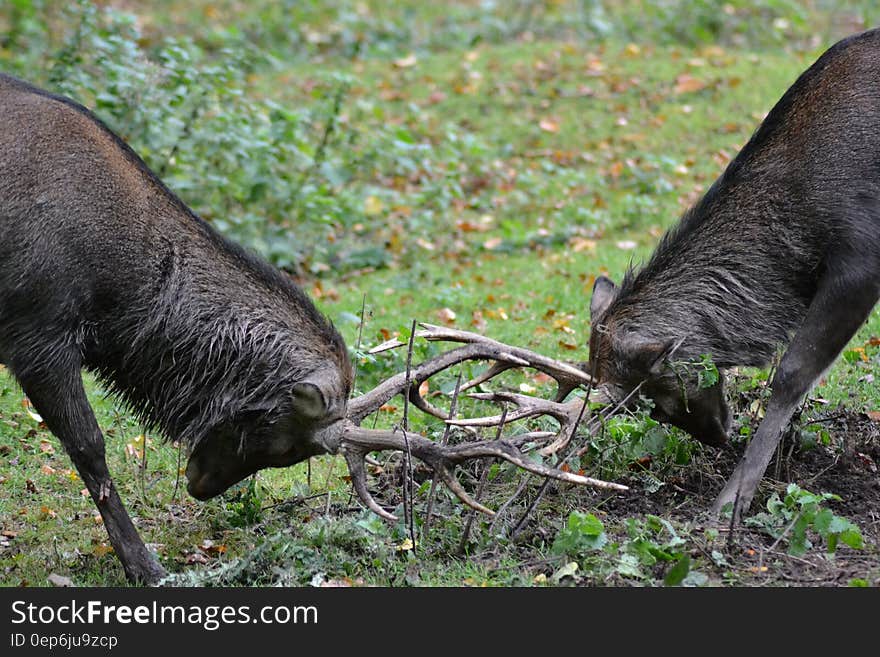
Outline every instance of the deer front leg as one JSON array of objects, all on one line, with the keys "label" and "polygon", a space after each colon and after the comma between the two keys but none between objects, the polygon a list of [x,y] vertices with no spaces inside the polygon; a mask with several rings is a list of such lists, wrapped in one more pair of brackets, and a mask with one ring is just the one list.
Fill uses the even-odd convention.
[{"label": "deer front leg", "polygon": [[[800,327],[784,355],[771,385],[772,391],[765,418],[746,450],[744,456],[713,505],[713,513],[718,517],[727,504],[733,504],[734,522],[738,522],[742,514],[748,510],[760,482],[787,425],[803,397],[831,364],[868,316],[880,295],[880,272],[850,270],[836,275],[830,271],[825,275]],[[839,256],[833,262],[850,262],[845,258]]]},{"label": "deer front leg", "polygon": [[101,515],[111,543],[129,581],[135,583],[156,584],[166,573],[146,547],[137,532],[116,490],[107,468],[103,437],[86,396],[78,364],[72,358],[68,365],[61,367],[54,363],[52,369],[34,370],[29,368],[20,373],[14,371],[23,389],[52,432],[61,442],[81,477]]}]

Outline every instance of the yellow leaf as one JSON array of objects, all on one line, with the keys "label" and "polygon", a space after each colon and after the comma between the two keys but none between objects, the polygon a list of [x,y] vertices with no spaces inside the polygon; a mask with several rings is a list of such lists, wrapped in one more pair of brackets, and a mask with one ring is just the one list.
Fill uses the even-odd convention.
[{"label": "yellow leaf", "polygon": [[370,195],[365,198],[364,203],[364,213],[368,216],[375,216],[380,214],[384,208],[382,201],[377,196]]}]

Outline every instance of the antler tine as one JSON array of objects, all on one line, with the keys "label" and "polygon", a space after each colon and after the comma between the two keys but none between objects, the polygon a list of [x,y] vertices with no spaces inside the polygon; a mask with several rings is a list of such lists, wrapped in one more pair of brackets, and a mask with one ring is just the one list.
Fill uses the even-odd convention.
[{"label": "antler tine", "polygon": [[397,520],[397,517],[383,509],[374,499],[367,488],[365,467],[366,451],[343,444],[341,450],[348,466],[351,477],[352,484],[359,498],[376,514],[385,519],[393,522]]},{"label": "antler tine", "polygon": [[[473,500],[452,475],[449,470],[450,466],[478,458],[501,458],[529,472],[567,482],[609,490],[626,491],[626,486],[579,475],[549,467],[530,460],[513,444],[505,440],[482,441],[444,447],[418,434],[406,433],[411,454],[433,468],[457,497],[470,507],[492,516],[491,510]],[[404,438],[400,433],[392,431],[364,429],[348,422],[343,430],[340,448],[344,454],[352,476],[352,482],[359,497],[369,508],[386,519],[396,520],[395,516],[385,511],[378,505],[367,490],[363,463],[364,455],[370,451],[398,450],[403,451],[406,447]]]},{"label": "antler tine", "polygon": [[419,324],[424,330],[416,332],[416,336],[431,341],[446,341],[485,345],[489,349],[499,351],[493,359],[509,366],[495,372],[490,376],[482,375],[473,380],[479,384],[514,366],[530,367],[549,375],[558,382],[559,390],[556,401],[561,401],[574,388],[592,383],[588,373],[579,368],[542,355],[527,349],[508,345],[479,334],[422,322]]},{"label": "antler tine", "polygon": [[[590,376],[580,369],[523,348],[511,346],[475,333],[420,322],[422,329],[416,332],[416,336],[431,341],[446,341],[463,343],[462,347],[456,348],[427,360],[411,370],[409,381],[420,384],[435,374],[456,364],[468,360],[489,360],[494,361],[487,371],[462,385],[462,390],[470,389],[513,367],[529,367],[545,373],[557,381],[558,387],[556,400],[561,401],[570,391],[579,386],[590,384]],[[407,381],[406,373],[400,373],[385,381],[374,389],[350,401],[348,418],[356,424],[395,395],[405,390]],[[426,401],[417,401],[411,394],[410,399],[423,411],[439,418],[446,418],[444,413]],[[370,354],[400,347],[406,344],[393,338],[372,349]]]},{"label": "antler tine", "polygon": [[[567,421],[571,414],[571,403],[564,404],[522,394],[509,392],[493,392],[489,393],[472,393],[467,396],[475,399],[494,402],[509,402],[515,404],[519,409],[507,414],[507,422],[539,415],[549,415],[561,423]],[[472,418],[456,420],[447,420],[448,423],[459,426],[497,426],[501,421],[501,415],[478,418]]]},{"label": "antler tine", "polygon": [[520,366],[527,366],[528,362],[523,364],[499,361],[495,361],[484,373],[466,382],[461,385],[460,391],[464,392],[481,384],[489,380],[510,369]]}]

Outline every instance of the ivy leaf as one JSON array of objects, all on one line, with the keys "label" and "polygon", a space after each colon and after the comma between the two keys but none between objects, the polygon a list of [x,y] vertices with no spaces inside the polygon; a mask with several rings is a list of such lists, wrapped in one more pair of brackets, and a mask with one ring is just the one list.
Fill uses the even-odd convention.
[{"label": "ivy leaf", "polygon": [[682,555],[669,570],[664,578],[664,584],[667,586],[678,586],[686,577],[690,570],[690,557],[687,555]]}]

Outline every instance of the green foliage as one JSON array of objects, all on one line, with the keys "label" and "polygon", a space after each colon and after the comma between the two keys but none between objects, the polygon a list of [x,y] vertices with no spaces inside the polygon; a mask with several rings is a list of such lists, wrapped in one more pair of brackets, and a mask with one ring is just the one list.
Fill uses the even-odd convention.
[{"label": "green foliage", "polygon": [[248,527],[260,521],[262,517],[262,511],[263,495],[258,486],[256,477],[248,477],[245,481],[234,487],[224,494],[224,505],[226,512],[226,520],[232,527]]},{"label": "green foliage", "polygon": [[552,547],[552,552],[559,554],[566,554],[575,556],[584,552],[603,549],[608,540],[603,524],[594,514],[587,514],[574,510],[569,516],[565,526],[557,534]]},{"label": "green foliage", "polygon": [[[588,447],[581,461],[583,467],[604,478],[614,480],[629,472],[650,472],[660,476],[665,476],[675,469],[688,466],[699,446],[685,434],[671,425],[663,425],[650,417],[648,407],[631,413],[620,413],[605,421],[600,432],[591,437]],[[645,406],[651,405],[645,400]]]},{"label": "green foliage", "polygon": [[810,550],[813,545],[809,535],[816,535],[825,541],[827,554],[833,555],[840,543],[855,549],[863,548],[864,540],[858,527],[847,519],[836,515],[829,509],[823,506],[824,501],[841,500],[839,496],[829,493],[815,494],[805,490],[793,483],[788,485],[785,496],[781,499],[777,493],[773,493],[767,503],[767,511],[746,519],[746,524],[759,528],[778,540],[787,542],[789,555],[801,556]]}]

